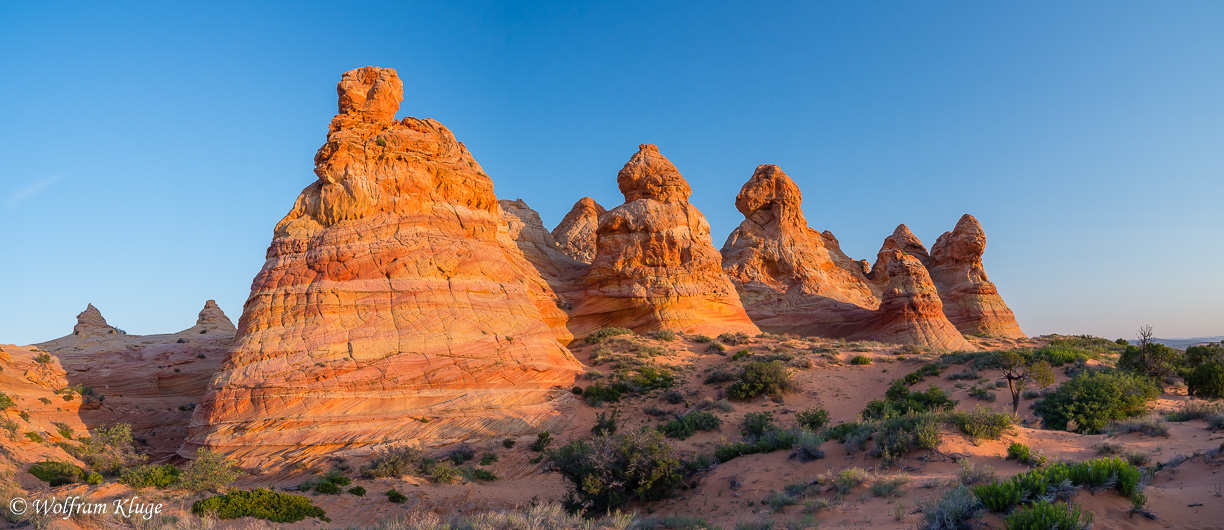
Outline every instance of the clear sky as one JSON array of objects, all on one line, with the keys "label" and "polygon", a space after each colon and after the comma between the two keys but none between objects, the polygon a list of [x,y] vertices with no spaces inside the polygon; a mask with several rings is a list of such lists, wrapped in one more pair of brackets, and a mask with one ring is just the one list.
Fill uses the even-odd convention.
[{"label": "clear sky", "polygon": [[985,267],[1028,334],[1083,333],[1126,338],[1147,323],[1162,337],[1224,335],[1224,2],[698,2],[502,3],[436,2],[157,2],[0,2],[0,215],[0,343],[34,343],[71,333],[74,316],[92,301],[113,324],[132,333],[172,332],[189,327],[206,299],[214,298],[236,322],[278,219],[288,212],[300,190],[314,180],[312,158],[336,109],[335,85],[343,71],[370,64],[397,69],[406,89],[400,116],[433,117],[452,129],[494,179],[499,198],[527,200],[551,228],[580,196],[590,195],[609,208],[622,202],[614,175],[641,142],[656,143],[694,186],[693,203],[709,217],[717,247],[740,220],[733,197],[758,164],[777,163],[802,187],[810,226],[835,233],[849,256],[873,260],[883,238],[904,221],[928,246],[967,212],[978,216],[989,237]]}]

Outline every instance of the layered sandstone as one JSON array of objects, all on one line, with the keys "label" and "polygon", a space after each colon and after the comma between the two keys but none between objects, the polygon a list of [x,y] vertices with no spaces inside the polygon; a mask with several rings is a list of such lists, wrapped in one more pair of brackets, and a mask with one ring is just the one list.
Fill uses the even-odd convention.
[{"label": "layered sandstone", "polygon": [[544,430],[566,420],[557,410],[581,366],[558,339],[567,339],[565,317],[547,283],[511,239],[489,177],[448,129],[432,119],[394,119],[403,86],[394,70],[368,67],[347,72],[338,86],[339,110],[315,159],[317,180],[303,190],[289,214],[280,221],[239,323],[237,342],[194,416],[183,456],[204,445],[249,460],[275,453],[295,459],[344,449],[363,450],[380,443],[411,440],[428,445],[486,436],[505,436]]},{"label": "layered sandstone", "polygon": [[596,233],[600,216],[607,211],[593,199],[589,197],[584,197],[573,205],[571,209],[550,234],[564,253],[575,260],[589,264],[593,261],[596,253]]},{"label": "layered sandstone", "polygon": [[761,329],[772,332],[840,337],[854,334],[859,326],[879,304],[879,289],[866,278],[860,264],[843,254],[835,237],[828,231],[821,233],[809,227],[801,207],[802,195],[797,185],[776,165],[760,165],[736,197],[735,205],[746,218],[728,237],[722,249],[722,266],[734,284],[749,315]]},{"label": "layered sandstone", "polygon": [[499,201],[510,238],[552,290],[556,306],[564,310],[571,309],[575,300],[581,296],[581,280],[587,269],[587,264],[578,261],[563,252],[548,230],[544,226],[538,212],[528,206],[521,198],[515,201],[503,200]]},{"label": "layered sandstone", "polygon": [[643,144],[619,172],[617,182],[627,202],[599,216],[595,257],[584,280],[583,297],[570,322],[570,329],[579,336],[602,327],[626,327],[640,332],[661,329],[669,329],[703,333],[741,332],[756,334],[760,331],[745,312],[734,287],[721,268],[721,257],[711,241],[709,224],[701,213],[687,201],[692,189],[673,164],[661,154],[655,145]]},{"label": "layered sandstone", "polygon": [[125,423],[131,425],[133,434],[155,461],[165,460],[176,452],[185,438],[192,411],[202,398],[209,382],[233,344],[236,328],[214,301],[208,300],[200,312],[195,325],[176,333],[145,335],[127,334],[109,325],[92,303],[79,315],[72,334],[36,345],[39,349],[52,355],[62,369],[63,385],[91,389],[89,394],[80,397],[79,418],[90,428]]},{"label": "layered sandstone", "polygon": [[884,270],[877,270],[886,281],[882,284],[881,301],[878,309],[865,327],[857,334],[857,338],[906,344],[912,344],[957,350],[968,350],[973,348],[962,335],[945,317],[939,294],[927,270],[916,257],[896,249],[881,249],[879,263],[883,263]]},{"label": "layered sandstone", "polygon": [[943,303],[943,310],[949,321],[961,332],[972,335],[981,334],[1010,338],[1020,338],[1025,337],[1013,314],[999,294],[996,285],[989,281],[982,263],[986,242],[985,233],[975,217],[966,213],[958,222],[953,231],[942,234],[931,248],[928,268]]}]

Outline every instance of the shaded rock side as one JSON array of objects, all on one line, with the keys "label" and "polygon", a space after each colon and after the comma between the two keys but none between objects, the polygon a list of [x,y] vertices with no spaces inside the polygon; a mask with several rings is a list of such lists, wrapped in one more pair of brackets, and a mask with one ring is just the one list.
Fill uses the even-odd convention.
[{"label": "shaded rock side", "polygon": [[732,284],[721,268],[721,256],[712,244],[707,219],[687,201],[691,189],[678,171],[653,145],[643,144],[619,172],[617,181],[627,201],[599,217],[595,258],[584,280],[583,298],[570,321],[570,328],[577,337],[603,327],[625,327],[640,332],[662,329],[711,334],[734,332],[759,333],[757,326],[749,319]]},{"label": "shaded rock side", "polygon": [[393,119],[402,95],[395,70],[368,67],[346,72],[338,86],[339,114],[332,120],[327,140],[315,156],[317,181],[303,189],[291,211],[277,224],[264,266],[255,279],[239,325],[237,342],[193,417],[189,437],[180,454],[190,456],[196,447],[208,446],[248,461],[275,454],[293,460],[340,451],[364,452],[379,444],[410,440],[426,445],[547,430],[566,421],[558,409],[573,401],[566,391],[581,366],[558,339],[566,340],[565,318],[548,286],[510,238],[490,179],[449,129],[432,119]]},{"label": "shaded rock side", "polygon": [[943,310],[949,321],[963,333],[972,335],[981,334],[1010,338],[1025,337],[1012,313],[999,294],[996,285],[989,281],[982,263],[986,242],[986,236],[979,222],[971,215],[965,214],[958,222],[953,231],[943,233],[932,246],[928,268],[943,303]]},{"label": "shaded rock side", "polygon": [[559,246],[561,251],[573,259],[583,263],[590,264],[594,259],[596,252],[596,233],[600,216],[607,211],[593,199],[589,197],[584,197],[576,203],[550,234]]},{"label": "shaded rock side", "polygon": [[809,227],[801,208],[802,196],[798,187],[777,165],[760,165],[736,196],[736,206],[746,219],[731,233],[722,249],[722,266],[736,288],[748,314],[761,329],[771,332],[837,337],[853,333],[857,325],[871,316],[871,311],[879,306],[879,289],[866,277],[862,265],[843,254],[833,234],[819,232]]},{"label": "shaded rock side", "polygon": [[[120,331],[97,333],[112,326],[99,327],[98,322],[105,322],[100,313],[91,305],[79,316],[73,334],[35,345],[41,350],[51,354],[62,368],[65,385],[89,388],[90,392],[74,401],[80,404],[79,418],[90,428],[126,423],[131,425],[134,437],[145,441],[143,446],[155,462],[165,461],[176,453],[186,436],[193,409],[201,401],[210,381],[233,345],[236,329],[217,304],[210,299],[199,313],[196,325],[176,333],[148,335],[127,334]],[[93,331],[82,331],[83,324]]]},{"label": "shaded rock side", "polygon": [[525,257],[536,269],[556,295],[555,304],[562,309],[570,309],[581,288],[581,279],[587,271],[587,264],[578,261],[563,252],[544,225],[538,213],[527,205],[525,201],[519,199],[514,201],[506,200],[499,201],[510,237]]}]

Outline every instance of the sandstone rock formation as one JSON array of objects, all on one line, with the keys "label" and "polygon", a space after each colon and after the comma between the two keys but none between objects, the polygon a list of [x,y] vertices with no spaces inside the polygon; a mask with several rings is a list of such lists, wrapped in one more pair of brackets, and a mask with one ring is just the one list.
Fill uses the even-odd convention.
[{"label": "sandstone rock formation", "polygon": [[746,218],[728,237],[722,249],[723,267],[735,285],[749,315],[758,326],[769,332],[840,337],[854,334],[859,326],[879,304],[879,289],[865,277],[861,265],[844,254],[832,234],[810,229],[801,208],[801,192],[791,179],[776,165],[760,165],[737,194],[735,205]]},{"label": "sandstone rock formation", "polygon": [[540,431],[567,420],[557,407],[572,400],[567,391],[581,366],[557,338],[567,339],[565,317],[548,285],[511,239],[489,177],[448,129],[431,119],[392,120],[402,95],[395,70],[367,67],[347,72],[338,86],[339,110],[315,159],[318,179],[303,190],[290,213],[277,224],[264,267],[255,278],[239,324],[237,342],[196,412],[182,456],[190,456],[196,447],[209,446],[250,461],[272,454],[301,459],[343,449],[362,451],[381,443],[412,440],[429,445],[485,436],[504,436]]},{"label": "sandstone rock formation", "polygon": [[584,197],[574,204],[570,211],[554,229],[551,234],[563,253],[580,262],[590,264],[594,259],[596,251],[596,233],[600,216],[607,211],[593,199],[589,197]]},{"label": "sandstone rock formation", "polygon": [[744,332],[756,335],[760,331],[748,317],[733,286],[721,268],[721,256],[711,243],[709,225],[704,216],[688,202],[690,187],[675,167],[653,145],[643,144],[619,172],[617,182],[627,201],[599,217],[595,258],[585,278],[582,300],[570,321],[570,329],[579,336],[602,327],[626,327],[640,332],[661,329],[669,329],[703,333]]},{"label": "sandstone rock formation", "polygon": [[72,334],[36,345],[41,350],[51,354],[62,368],[63,384],[57,387],[74,386],[91,390],[78,398],[80,420],[91,428],[127,422],[155,461],[162,461],[175,454],[185,437],[192,410],[202,398],[210,380],[233,344],[236,328],[214,301],[208,300],[199,314],[195,325],[177,333],[150,335],[126,334],[107,324],[99,311],[91,304],[79,315]]},{"label": "sandstone rock formation", "polygon": [[734,283],[749,314],[761,328],[770,332],[904,343],[947,348],[968,348],[967,342],[942,314],[942,303],[922,261],[930,259],[921,243],[903,224],[885,241],[874,267],[846,256],[832,233],[810,229],[801,208],[802,194],[793,181],[776,165],[760,165],[736,197],[736,207],[746,218],[729,236],[723,248],[723,267]]},{"label": "sandstone rock formation", "polygon": [[982,264],[982,258],[987,240],[980,224],[973,215],[965,214],[958,222],[953,231],[942,234],[931,248],[928,267],[943,304],[943,310],[948,319],[957,329],[966,334],[982,334],[1010,338],[1023,338],[1024,334],[1019,327],[1014,315],[998,293],[997,287],[989,281]]}]

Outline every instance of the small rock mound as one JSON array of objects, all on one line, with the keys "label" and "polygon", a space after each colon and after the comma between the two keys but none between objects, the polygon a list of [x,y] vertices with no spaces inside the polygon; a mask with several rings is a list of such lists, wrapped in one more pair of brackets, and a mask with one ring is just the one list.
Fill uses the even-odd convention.
[{"label": "small rock mound", "polygon": [[607,211],[593,199],[589,197],[584,197],[576,203],[550,234],[564,253],[575,260],[589,265],[594,259],[596,251],[596,232],[600,216]]},{"label": "small rock mound", "polygon": [[953,231],[942,234],[931,248],[929,267],[931,276],[939,291],[944,311],[950,322],[962,332],[968,334],[983,334],[1009,338],[1020,338],[1024,337],[1013,313],[1003,301],[994,283],[989,281],[982,263],[982,258],[986,244],[986,236],[978,220],[966,213],[958,222]]}]

